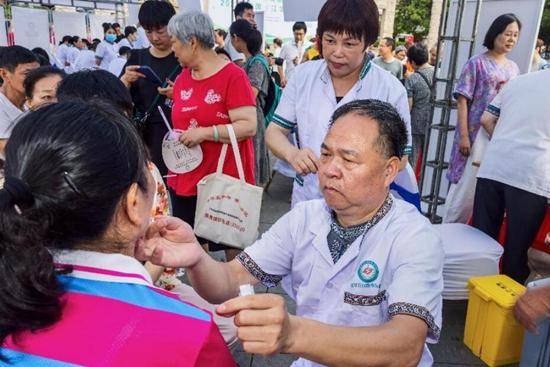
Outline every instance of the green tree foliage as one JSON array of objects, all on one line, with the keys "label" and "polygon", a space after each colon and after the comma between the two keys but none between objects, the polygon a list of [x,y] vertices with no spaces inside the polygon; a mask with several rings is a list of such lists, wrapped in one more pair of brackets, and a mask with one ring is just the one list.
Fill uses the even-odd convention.
[{"label": "green tree foliage", "polygon": [[425,37],[428,34],[430,21],[432,1],[430,0],[399,0],[396,9],[396,13],[394,29],[395,34],[413,34],[416,39]]},{"label": "green tree foliage", "polygon": [[550,1],[546,1],[542,18],[540,32],[538,37],[544,40],[546,44],[550,44]]}]

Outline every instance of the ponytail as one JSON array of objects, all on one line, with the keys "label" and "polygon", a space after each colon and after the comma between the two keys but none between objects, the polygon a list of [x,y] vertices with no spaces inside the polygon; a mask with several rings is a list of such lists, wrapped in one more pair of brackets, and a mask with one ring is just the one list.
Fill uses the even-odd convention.
[{"label": "ponytail", "polygon": [[[36,222],[27,218],[23,212],[34,203],[34,198],[27,185],[18,178],[7,176],[3,187],[0,191],[0,280],[0,345],[3,345],[9,335],[16,336],[18,332],[25,330],[37,330],[54,324],[61,316],[61,308],[60,297],[62,292],[55,276],[55,270],[52,257],[46,247],[41,243],[44,233],[48,226],[43,222]],[[0,360],[5,360],[4,356],[0,355]],[[46,223],[48,218],[43,218]]]}]

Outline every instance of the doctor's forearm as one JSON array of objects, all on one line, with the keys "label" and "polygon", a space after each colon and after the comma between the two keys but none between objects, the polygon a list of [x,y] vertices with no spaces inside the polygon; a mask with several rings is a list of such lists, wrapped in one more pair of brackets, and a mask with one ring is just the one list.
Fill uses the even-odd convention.
[{"label": "doctor's forearm", "polygon": [[276,157],[285,161],[289,162],[291,156],[297,152],[298,148],[291,144],[288,139],[288,133],[285,135],[282,128],[272,122],[268,127],[266,131],[266,142],[268,147],[271,151]]},{"label": "doctor's forearm", "polygon": [[290,338],[288,348],[284,352],[293,354],[327,366],[355,366],[359,367],[372,366],[417,366],[421,356],[425,340],[421,336],[415,338],[415,333],[422,329],[422,325],[418,326],[413,319],[412,330],[404,328],[410,319],[403,325],[400,320],[393,320],[381,326],[357,328],[335,326],[308,319],[291,316],[291,333],[294,335]]},{"label": "doctor's forearm", "polygon": [[199,263],[192,267],[186,269],[187,274],[192,286],[199,295],[211,303],[216,304],[222,303],[238,295],[239,285],[246,284],[256,284],[257,280],[248,273],[241,264],[234,260],[228,263],[219,262],[212,259],[205,251]]}]

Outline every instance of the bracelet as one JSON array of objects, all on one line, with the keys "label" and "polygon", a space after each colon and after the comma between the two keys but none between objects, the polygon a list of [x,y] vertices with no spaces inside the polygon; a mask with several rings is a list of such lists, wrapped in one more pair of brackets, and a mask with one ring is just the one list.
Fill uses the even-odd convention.
[{"label": "bracelet", "polygon": [[213,136],[214,142],[218,142],[219,140],[219,133],[218,129],[216,125],[211,126],[213,127]]}]

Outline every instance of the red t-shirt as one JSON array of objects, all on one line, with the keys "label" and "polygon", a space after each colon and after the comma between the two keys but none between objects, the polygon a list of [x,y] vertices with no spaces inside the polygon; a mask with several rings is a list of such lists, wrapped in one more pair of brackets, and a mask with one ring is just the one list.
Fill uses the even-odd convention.
[{"label": "red t-shirt", "polygon": [[[237,108],[247,106],[255,106],[255,98],[246,73],[239,67],[233,63],[229,63],[215,74],[205,79],[197,80],[192,78],[190,69],[185,68],[175,81],[173,92],[172,120],[175,129],[186,130],[190,128],[230,124],[228,111]],[[203,152],[203,162],[194,170],[168,179],[168,184],[179,196],[197,196],[197,183],[204,177],[216,171],[218,161],[223,144],[218,142],[205,141],[200,144]],[[246,182],[254,184],[254,166],[255,162],[253,140],[250,138],[239,142],[239,146]],[[228,149],[223,170],[225,174],[238,178],[238,173],[232,149]]]}]

